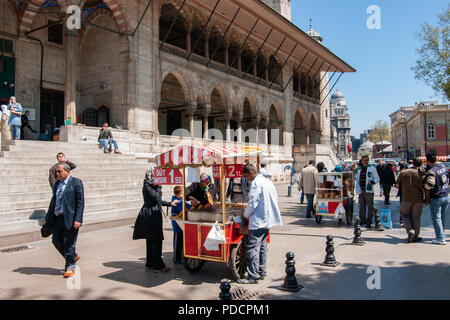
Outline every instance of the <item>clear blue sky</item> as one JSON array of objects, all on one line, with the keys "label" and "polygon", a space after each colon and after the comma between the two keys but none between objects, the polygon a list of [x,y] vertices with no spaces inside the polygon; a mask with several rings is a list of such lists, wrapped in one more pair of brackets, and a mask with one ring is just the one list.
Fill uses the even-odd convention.
[{"label": "clear blue sky", "polygon": [[[313,29],[321,33],[324,39],[323,44],[333,52],[357,70],[357,72],[343,75],[333,91],[337,88],[345,95],[351,118],[352,134],[357,136],[381,119],[390,122],[389,114],[395,111],[401,106],[411,106],[416,102],[434,100],[443,101],[434,95],[432,89],[414,78],[414,73],[411,69],[417,59],[415,50],[420,44],[415,35],[419,31],[422,24],[426,22],[432,25],[437,25],[438,15],[443,12],[449,2],[448,0],[347,0],[343,1],[331,0],[312,1],[308,0],[292,0],[292,18],[294,23],[306,32],[309,28],[309,18],[313,19]],[[381,30],[368,30],[366,23],[369,16],[366,11],[370,5],[378,5],[381,10]],[[337,79],[337,74],[331,83]]]}]

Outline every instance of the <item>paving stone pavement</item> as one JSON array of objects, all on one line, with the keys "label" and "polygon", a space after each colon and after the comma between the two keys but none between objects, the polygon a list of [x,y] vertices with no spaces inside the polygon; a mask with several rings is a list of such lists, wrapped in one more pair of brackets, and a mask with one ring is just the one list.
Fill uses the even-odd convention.
[{"label": "paving stone pavement", "polygon": [[[381,232],[363,230],[364,246],[352,246],[353,228],[346,225],[340,226],[330,218],[325,218],[320,226],[314,220],[305,218],[306,205],[299,205],[299,192],[295,190],[292,198],[287,197],[287,185],[277,185],[284,226],[272,229],[268,257],[268,278],[254,285],[243,285],[232,282],[232,288],[243,288],[257,295],[256,299],[405,299],[450,299],[450,246],[436,246],[431,244],[434,234],[428,207],[424,209],[422,223],[423,243],[406,244],[406,232],[399,225],[399,203],[395,200],[396,189],[392,190],[391,207],[395,228]],[[145,240],[132,241],[132,225],[80,234],[77,248],[81,258],[78,264],[80,283],[71,283],[62,278],[64,262],[53,247],[49,239],[28,244],[32,249],[14,253],[0,253],[0,299],[110,299],[213,300],[218,298],[220,281],[232,278],[225,264],[207,262],[200,272],[193,274],[186,271],[182,265],[172,265],[172,234],[170,224],[164,223],[165,238],[162,255],[167,265],[173,268],[169,273],[156,273],[145,269]],[[305,288],[294,294],[278,290],[285,277],[285,255],[289,250],[295,253],[297,280]],[[336,258],[341,264],[335,268],[323,267],[318,264],[324,261],[326,238],[330,234],[334,236]],[[381,274],[380,289],[369,290],[367,286],[369,265],[379,267]],[[377,194],[376,203],[377,208],[384,208],[383,200]],[[356,203],[355,214],[359,210]]]}]

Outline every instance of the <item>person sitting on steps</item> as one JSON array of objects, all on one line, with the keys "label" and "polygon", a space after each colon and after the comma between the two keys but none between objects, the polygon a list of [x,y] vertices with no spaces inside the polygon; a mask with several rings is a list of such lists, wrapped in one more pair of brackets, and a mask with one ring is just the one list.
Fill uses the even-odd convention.
[{"label": "person sitting on steps", "polygon": [[121,154],[117,142],[113,138],[111,130],[108,127],[108,123],[104,123],[102,128],[99,133],[98,140],[100,144],[104,146],[104,153],[110,154],[109,147],[110,143],[114,144],[115,152],[117,154]]}]

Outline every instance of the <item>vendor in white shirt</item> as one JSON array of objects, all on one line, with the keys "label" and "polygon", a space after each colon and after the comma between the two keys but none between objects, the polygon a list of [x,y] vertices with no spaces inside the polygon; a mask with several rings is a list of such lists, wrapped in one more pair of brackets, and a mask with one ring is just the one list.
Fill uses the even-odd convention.
[{"label": "vendor in white shirt", "polygon": [[260,173],[258,174],[255,165],[248,164],[244,167],[243,172],[244,176],[251,182],[249,202],[244,214],[245,218],[249,219],[249,230],[246,248],[247,268],[248,274],[247,278],[238,280],[239,283],[248,284],[252,284],[264,279],[266,275],[267,249],[267,238],[271,227],[282,226],[281,214],[278,205],[278,196],[274,184]]}]

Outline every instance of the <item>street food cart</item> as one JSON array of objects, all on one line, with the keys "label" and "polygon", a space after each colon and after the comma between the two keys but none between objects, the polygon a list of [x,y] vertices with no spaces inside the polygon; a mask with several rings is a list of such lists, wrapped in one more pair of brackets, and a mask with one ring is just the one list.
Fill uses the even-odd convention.
[{"label": "street food cart", "polygon": [[339,172],[325,173],[318,173],[318,176],[316,189],[315,218],[316,222],[320,225],[323,217],[338,217],[338,223],[342,223],[344,217],[348,225],[352,225],[353,215],[354,181],[353,176],[353,172]]},{"label": "street food cart", "polygon": [[[235,279],[244,278],[246,271],[246,236],[249,228],[239,224],[242,211],[248,205],[244,203],[232,203],[226,202],[226,178],[243,178],[243,164],[248,161],[256,164],[259,168],[261,148],[232,146],[228,147],[206,146],[181,146],[156,156],[155,178],[165,176],[173,184],[183,185],[183,209],[179,217],[172,218],[183,228],[183,238],[184,266],[190,272],[196,272],[200,270],[206,261],[225,263]],[[212,206],[196,209],[186,210],[185,195],[188,168],[203,168],[212,168],[214,181],[221,181],[215,188],[219,190],[218,195],[219,201],[214,202]],[[219,251],[208,251],[204,245],[206,239],[216,220],[219,224],[220,229],[225,235],[225,243],[219,245]],[[171,171],[163,174],[164,170]]]}]

